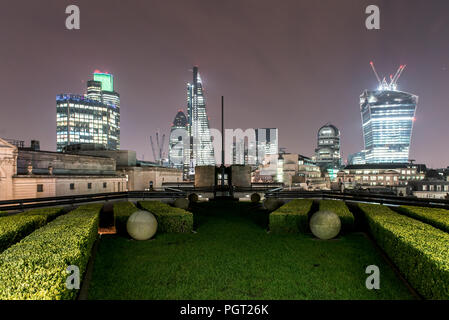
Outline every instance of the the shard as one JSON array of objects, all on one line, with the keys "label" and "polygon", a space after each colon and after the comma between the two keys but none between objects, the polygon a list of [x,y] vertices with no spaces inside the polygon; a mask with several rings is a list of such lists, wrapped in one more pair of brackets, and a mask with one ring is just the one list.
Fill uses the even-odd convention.
[{"label": "the shard", "polygon": [[210,131],[209,122],[206,111],[206,105],[202,81],[197,67],[193,67],[193,82],[187,84],[187,105],[188,131],[190,139],[190,173],[194,175],[194,170],[195,166],[215,165],[214,151]]}]

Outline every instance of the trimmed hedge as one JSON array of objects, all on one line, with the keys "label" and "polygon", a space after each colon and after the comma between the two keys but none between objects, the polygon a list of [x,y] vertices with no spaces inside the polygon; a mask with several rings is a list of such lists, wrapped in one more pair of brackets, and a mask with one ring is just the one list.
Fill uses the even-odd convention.
[{"label": "trimmed hedge", "polygon": [[190,212],[179,208],[175,208],[167,204],[157,201],[143,201],[139,202],[139,206],[144,209],[152,213],[156,216],[158,223],[158,232],[175,233],[187,233],[193,231],[193,214]]},{"label": "trimmed hedge", "polygon": [[135,212],[139,210],[133,203],[129,202],[117,202],[119,203],[114,203],[114,209],[113,207],[114,212],[115,222],[116,229],[118,234],[124,235],[128,235],[127,230],[127,221],[130,216]]},{"label": "trimmed hedge", "polygon": [[359,204],[359,208],[364,212],[371,232],[379,245],[389,256],[412,286],[423,296],[428,299],[449,299],[449,234],[424,223],[397,213],[385,206],[369,204]]},{"label": "trimmed hedge", "polygon": [[42,208],[40,209],[35,209],[14,215],[0,217],[0,252],[1,252],[22,239],[37,229],[41,227],[64,212],[64,208]]},{"label": "trimmed hedge", "polygon": [[449,210],[442,209],[436,208],[430,208],[410,206],[402,206],[398,208],[399,212],[413,218],[429,224],[446,232],[449,232]]},{"label": "trimmed hedge", "polygon": [[313,200],[307,199],[297,199],[289,202],[270,214],[269,219],[269,228],[271,232],[276,233],[296,233],[298,232],[305,233],[309,231],[308,219],[308,215],[312,208]]},{"label": "trimmed hedge", "polygon": [[346,205],[343,201],[333,200],[321,200],[319,203],[319,210],[330,211],[334,212],[339,216],[341,223],[342,231],[347,232],[353,230],[354,226],[354,217],[352,213],[351,213]]},{"label": "trimmed hedge", "polygon": [[97,237],[99,216],[103,204],[91,204],[82,206],[67,214],[59,217],[26,237],[21,241],[0,254],[0,299],[9,300],[13,299],[28,300],[53,300],[72,299],[76,298],[78,291],[66,289],[66,282],[68,275],[65,271],[69,265],[79,266],[80,276],[84,274],[91,252],[92,247]]}]

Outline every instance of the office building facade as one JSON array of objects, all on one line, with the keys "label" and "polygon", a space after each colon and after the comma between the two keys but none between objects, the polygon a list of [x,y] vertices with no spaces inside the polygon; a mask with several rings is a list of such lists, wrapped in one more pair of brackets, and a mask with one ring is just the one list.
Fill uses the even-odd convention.
[{"label": "office building facade", "polygon": [[317,165],[323,168],[328,169],[339,168],[341,165],[340,140],[340,133],[339,129],[332,124],[328,123],[320,128],[318,131],[317,140],[317,147],[315,150],[315,155],[314,159]]},{"label": "office building facade", "polygon": [[187,151],[185,147],[184,139],[186,138],[187,126],[187,118],[183,111],[179,110],[175,117],[170,130],[169,149],[169,165],[174,168],[183,169],[186,162],[188,163],[188,159],[185,159],[188,155]]},{"label": "office building facade", "polygon": [[409,161],[409,154],[413,125],[418,100],[417,96],[404,92],[388,90],[379,90],[377,91],[365,91],[360,98],[360,105],[363,128],[363,133],[365,148],[365,159],[366,163],[405,163]]},{"label": "office building facade", "polygon": [[256,144],[256,162],[255,160],[256,165],[260,165],[265,161],[266,157],[278,155],[279,151],[278,134],[278,128],[255,128]]},{"label": "office building facade", "polygon": [[102,144],[106,149],[113,150],[120,149],[120,95],[114,91],[113,84],[113,76],[108,74],[94,73],[94,79],[87,82],[87,92],[84,96],[69,94],[61,94],[56,97],[57,129],[57,151],[61,152],[67,146],[73,144],[87,143]]}]

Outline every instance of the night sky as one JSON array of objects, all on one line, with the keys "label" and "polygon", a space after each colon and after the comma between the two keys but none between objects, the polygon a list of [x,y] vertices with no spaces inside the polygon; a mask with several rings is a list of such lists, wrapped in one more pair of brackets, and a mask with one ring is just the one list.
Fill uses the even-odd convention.
[{"label": "night sky", "polygon": [[[95,68],[114,74],[116,89],[121,94],[121,149],[136,150],[140,159],[153,160],[148,137],[158,130],[167,134],[178,109],[186,109],[186,82],[191,81],[193,65],[198,65],[205,86],[207,109],[213,128],[220,128],[220,96],[226,97],[226,128],[279,127],[280,146],[291,152],[312,156],[316,145],[317,130],[329,121],[341,130],[343,157],[363,149],[359,96],[364,89],[375,89],[378,85],[368,63],[373,59],[379,73],[384,76],[394,73],[400,64],[408,64],[399,82],[399,89],[420,96],[412,138],[411,158],[430,167],[445,167],[449,165],[448,131],[449,105],[449,0],[425,0],[368,0],[278,0],[183,0],[145,1],[93,0],[85,1],[1,0],[0,13],[0,137],[24,140],[36,139],[41,141],[41,149],[54,151],[56,147],[56,95],[62,93],[83,94]],[[368,31],[365,27],[365,7],[370,4],[378,4],[381,11],[381,31]],[[65,28],[65,7],[71,4],[79,5],[81,12],[81,30],[70,31]]]}]

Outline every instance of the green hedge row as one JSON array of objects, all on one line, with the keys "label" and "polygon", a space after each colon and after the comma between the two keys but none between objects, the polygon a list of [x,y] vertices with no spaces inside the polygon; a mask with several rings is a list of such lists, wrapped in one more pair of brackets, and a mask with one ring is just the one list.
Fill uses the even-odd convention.
[{"label": "green hedge row", "polygon": [[319,203],[319,210],[331,211],[335,213],[339,216],[341,222],[342,230],[345,232],[352,231],[354,227],[354,217],[352,213],[351,213],[346,205],[343,201],[331,200],[321,200]]},{"label": "green hedge row", "polygon": [[52,300],[75,299],[79,290],[67,290],[66,285],[67,275],[66,270],[69,265],[79,266],[80,276],[84,274],[91,252],[92,247],[97,237],[99,214],[103,204],[90,204],[82,206],[67,214],[59,217],[31,234],[18,243],[5,250],[0,256],[0,299],[7,300],[15,299],[26,300]]},{"label": "green hedge row", "polygon": [[0,217],[0,252],[1,252],[31,233],[35,230],[41,227],[56,217],[64,212],[64,208],[43,208],[39,209],[35,209],[14,215]]},{"label": "green hedge row", "polygon": [[128,202],[126,201],[127,202],[122,202],[114,203],[114,207],[113,208],[114,212],[115,222],[116,229],[118,234],[125,235],[127,235],[127,221],[130,215],[135,212],[139,210],[138,209],[132,202]]},{"label": "green hedge row", "polygon": [[412,286],[423,296],[428,299],[449,299],[449,234],[422,222],[416,220],[399,214],[384,206],[369,204],[359,204],[359,208],[364,212],[371,232],[376,241],[392,260]]},{"label": "green hedge row", "polygon": [[170,205],[157,201],[143,201],[139,202],[139,206],[144,209],[152,213],[156,216],[158,223],[158,232],[177,233],[187,233],[193,231],[193,215],[191,212],[178,208],[171,207]]},{"label": "green hedge row", "polygon": [[313,200],[307,199],[296,199],[289,202],[270,214],[269,219],[269,228],[271,232],[276,233],[295,233],[300,232],[305,233],[309,231],[308,219],[308,215],[312,208]]},{"label": "green hedge row", "polygon": [[449,232],[449,210],[442,209],[436,208],[430,208],[410,206],[402,206],[398,208],[399,212],[404,214],[408,216],[429,224],[444,231]]}]

